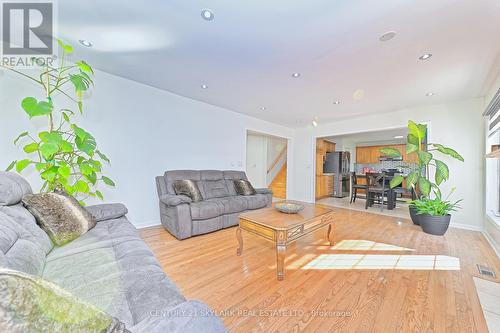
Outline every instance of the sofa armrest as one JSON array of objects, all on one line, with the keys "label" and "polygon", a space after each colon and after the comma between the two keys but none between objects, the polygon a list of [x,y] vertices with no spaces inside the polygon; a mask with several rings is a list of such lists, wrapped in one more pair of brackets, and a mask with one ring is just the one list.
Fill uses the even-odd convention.
[{"label": "sofa armrest", "polygon": [[187,196],[183,195],[164,194],[160,196],[160,201],[166,205],[169,206],[176,206],[183,203],[191,203],[192,199]]},{"label": "sofa armrest", "polygon": [[120,217],[124,216],[129,212],[126,206],[120,203],[114,203],[112,204],[106,204],[94,205],[86,207],[86,210],[95,218],[97,222],[102,221],[120,218]]},{"label": "sofa armrest", "polygon": [[259,189],[255,189],[258,195],[259,194],[273,194],[272,190],[267,188],[257,188]]}]

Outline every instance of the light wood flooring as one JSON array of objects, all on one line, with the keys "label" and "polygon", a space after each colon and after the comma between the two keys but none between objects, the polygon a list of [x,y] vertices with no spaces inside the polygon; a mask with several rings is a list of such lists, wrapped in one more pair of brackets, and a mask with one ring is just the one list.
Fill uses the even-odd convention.
[{"label": "light wood flooring", "polygon": [[[204,301],[213,309],[224,314],[223,321],[230,332],[471,332],[488,332],[473,280],[473,276],[485,278],[476,271],[477,262],[491,267],[500,275],[500,261],[481,233],[452,228],[442,237],[425,234],[409,220],[344,209],[335,208],[336,225],[334,240],[367,240],[400,246],[417,250],[408,254],[425,254],[454,256],[460,258],[461,269],[456,271],[410,270],[341,270],[329,269],[323,270],[303,269],[305,265],[321,254],[347,253],[345,251],[333,250],[327,245],[326,230],[320,230],[288,247],[285,265],[285,281],[276,281],[275,250],[272,243],[244,232],[244,253],[239,258],[236,254],[237,243],[234,228],[179,241],[159,226],[139,231],[160,261],[166,273],[177,285],[188,299],[198,299]],[[399,254],[395,252],[346,251],[350,253]],[[500,282],[498,278],[490,281]]]}]

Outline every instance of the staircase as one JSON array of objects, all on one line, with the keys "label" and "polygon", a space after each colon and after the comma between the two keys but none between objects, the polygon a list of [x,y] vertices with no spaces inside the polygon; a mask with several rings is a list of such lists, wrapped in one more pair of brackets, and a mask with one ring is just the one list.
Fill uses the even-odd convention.
[{"label": "staircase", "polygon": [[273,192],[273,196],[277,198],[284,199],[286,199],[286,185],[287,171],[287,167],[286,163],[285,163],[277,175],[274,179],[269,186],[269,187]]}]

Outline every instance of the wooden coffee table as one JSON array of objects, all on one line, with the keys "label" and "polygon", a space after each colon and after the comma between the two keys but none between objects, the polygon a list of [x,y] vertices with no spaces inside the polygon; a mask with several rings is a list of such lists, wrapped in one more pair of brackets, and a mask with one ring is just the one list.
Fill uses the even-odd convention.
[{"label": "wooden coffee table", "polygon": [[283,280],[284,276],[284,263],[287,245],[296,240],[320,228],[328,226],[327,238],[331,246],[333,245],[332,230],[334,228],[333,219],[333,210],[324,206],[299,202],[294,202],[304,205],[304,209],[296,214],[287,214],[277,211],[274,207],[261,209],[241,214],[239,224],[236,231],[236,235],[239,246],[237,250],[237,255],[241,256],[243,248],[243,240],[240,232],[244,230],[255,235],[265,238],[274,242],[276,246],[277,270],[277,280]]}]

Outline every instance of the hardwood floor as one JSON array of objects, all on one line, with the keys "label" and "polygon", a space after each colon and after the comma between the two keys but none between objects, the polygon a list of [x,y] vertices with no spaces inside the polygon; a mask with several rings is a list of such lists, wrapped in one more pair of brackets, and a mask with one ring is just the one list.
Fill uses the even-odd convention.
[{"label": "hardwood floor", "polygon": [[[160,261],[165,271],[189,299],[201,299],[217,312],[224,312],[223,320],[230,332],[471,332],[488,332],[472,277],[482,277],[476,270],[476,263],[488,265],[500,276],[500,262],[481,233],[451,228],[444,237],[427,235],[409,221],[391,217],[335,208],[336,227],[334,241],[360,239],[390,244],[417,250],[408,254],[429,254],[454,256],[460,258],[461,269],[457,271],[407,270],[345,270],[325,269],[321,270],[303,269],[305,265],[321,254],[350,253],[401,254],[393,251],[347,251],[332,250],[327,241],[325,230],[320,230],[294,243],[287,249],[285,281],[276,281],[276,261],[273,243],[243,232],[244,250],[241,257],[236,256],[237,241],[235,235],[236,227],[181,241],[177,240],[160,226],[139,231]],[[498,278],[490,281],[500,282]]]}]

